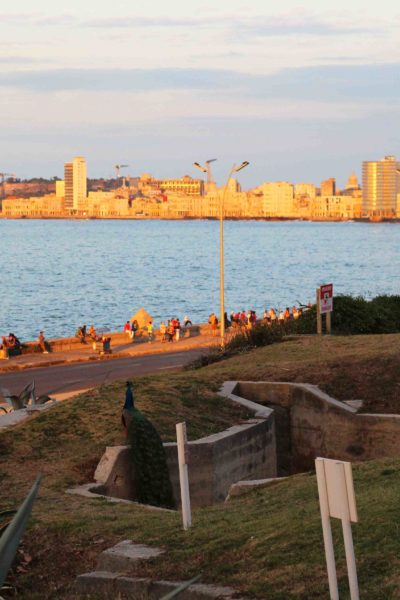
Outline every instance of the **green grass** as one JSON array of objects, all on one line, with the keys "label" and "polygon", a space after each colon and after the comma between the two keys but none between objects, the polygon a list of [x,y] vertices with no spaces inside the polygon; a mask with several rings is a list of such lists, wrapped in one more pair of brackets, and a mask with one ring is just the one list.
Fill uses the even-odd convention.
[{"label": "green grass", "polygon": [[[0,510],[14,506],[20,502],[39,471],[45,475],[23,547],[33,558],[25,573],[19,573],[15,580],[21,600],[72,599],[71,585],[76,575],[92,569],[101,551],[124,538],[161,545],[168,550],[163,557],[138,567],[138,574],[175,579],[187,579],[201,571],[203,581],[231,585],[242,593],[274,600],[328,597],[315,477],[308,474],[296,476],[271,488],[255,491],[228,504],[195,511],[193,530],[182,532],[179,514],[148,512],[141,507],[110,504],[100,499],[88,500],[64,494],[67,487],[92,480],[95,467],[106,446],[126,443],[119,423],[125,388],[123,383],[102,387],[61,405],[8,432],[0,433]],[[134,378],[136,404],[156,426],[164,440],[174,440],[176,422],[186,419],[190,440],[223,429],[247,417],[215,394],[222,382],[229,379],[314,382],[340,399],[366,398],[368,410],[399,412],[400,356],[400,335],[321,338],[304,337],[260,349],[196,371]],[[362,598],[368,600],[400,598],[400,538],[398,530],[400,521],[400,458],[356,465],[354,473],[360,523],[353,527]],[[335,527],[342,598],[348,598],[343,550],[339,528]]]}]

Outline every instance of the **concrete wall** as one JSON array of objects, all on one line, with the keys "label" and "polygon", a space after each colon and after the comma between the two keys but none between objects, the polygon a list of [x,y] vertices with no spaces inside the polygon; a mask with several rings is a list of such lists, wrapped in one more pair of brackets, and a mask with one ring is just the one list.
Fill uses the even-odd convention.
[{"label": "concrete wall", "polygon": [[[82,344],[77,337],[71,337],[69,338],[55,338],[47,340],[48,345],[51,352],[69,351],[92,346],[92,341],[87,337],[87,344]],[[208,326],[193,325],[192,327],[182,328],[182,337],[186,338],[208,333]],[[131,341],[127,334],[123,332],[111,332],[104,334],[108,337],[111,337],[111,349],[113,348],[113,344],[118,344],[131,343]],[[22,344],[22,354],[29,354],[41,352],[37,342],[26,342]],[[144,332],[136,336],[135,343],[147,341],[147,332]],[[159,331],[155,330],[155,335],[159,336]]]},{"label": "concrete wall", "polygon": [[[320,456],[352,461],[361,461],[384,457],[400,456],[400,415],[358,414],[355,409],[330,397],[315,386],[306,384],[256,382],[237,382],[231,389],[233,393],[271,407],[284,407],[287,411],[289,427],[286,434],[290,437],[290,451],[291,473],[313,468],[315,457]],[[280,448],[278,439],[278,453]]]},{"label": "concrete wall", "polygon": [[[262,418],[252,419],[244,424],[231,427],[225,431],[189,443],[189,479],[192,507],[205,506],[224,501],[232,484],[242,479],[262,479],[276,476],[276,455],[273,411],[261,407]],[[135,480],[128,446],[108,447],[95,471],[95,481],[103,487],[96,489],[97,493],[124,499],[135,499]],[[176,505],[180,506],[180,493],[177,448],[175,443],[166,443],[164,446]]]},{"label": "concrete wall", "polygon": [[[266,419],[254,419],[243,425],[234,426],[223,432],[189,443],[189,478],[191,498],[193,507],[205,506],[224,501],[232,484],[243,479],[258,479],[276,477],[276,456],[274,424],[272,414]],[[165,444],[171,481],[177,506],[180,504],[179,474],[176,443]]]}]

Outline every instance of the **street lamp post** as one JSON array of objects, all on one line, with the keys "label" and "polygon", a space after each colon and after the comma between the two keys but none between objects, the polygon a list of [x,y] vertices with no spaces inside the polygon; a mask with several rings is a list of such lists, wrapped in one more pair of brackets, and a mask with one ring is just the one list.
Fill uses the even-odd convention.
[{"label": "street lamp post", "polygon": [[[225,312],[224,289],[224,230],[223,226],[224,222],[224,207],[226,194],[229,182],[233,174],[243,169],[249,165],[249,161],[243,161],[239,166],[233,165],[224,188],[220,204],[219,218],[220,226],[220,330],[221,348],[225,348]],[[194,163],[194,166],[207,173],[207,169],[203,167],[198,163]]]}]

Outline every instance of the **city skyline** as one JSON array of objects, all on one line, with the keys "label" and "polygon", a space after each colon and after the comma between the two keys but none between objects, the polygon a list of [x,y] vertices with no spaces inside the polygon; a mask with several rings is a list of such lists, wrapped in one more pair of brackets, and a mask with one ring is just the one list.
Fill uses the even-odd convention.
[{"label": "city skyline", "polygon": [[247,5],[237,1],[192,6],[173,0],[166,6],[157,0],[147,7],[130,7],[124,2],[70,2],[64,11],[47,0],[37,0],[34,11],[27,0],[20,1],[17,8],[3,8],[0,23],[1,34],[0,77],[3,135],[0,143],[1,171],[14,172],[20,177],[63,175],[58,168],[66,155],[92,156],[92,176],[111,175],[113,163],[128,163],[138,173],[148,170],[149,163],[161,179],[176,171],[193,175],[190,164],[218,155],[214,176],[222,184],[232,163],[249,160],[252,166],[243,173],[243,185],[250,187],[262,180],[318,181],[334,176],[342,186],[351,171],[367,158],[374,160],[389,153],[400,155],[400,143],[393,128],[398,112],[399,85],[397,76],[400,53],[397,32],[400,21],[400,13],[394,0],[385,2],[385,9],[355,0],[351,6],[339,0],[332,9],[328,2],[304,2],[301,9],[294,0],[287,1],[285,9],[268,7],[260,0]]}]

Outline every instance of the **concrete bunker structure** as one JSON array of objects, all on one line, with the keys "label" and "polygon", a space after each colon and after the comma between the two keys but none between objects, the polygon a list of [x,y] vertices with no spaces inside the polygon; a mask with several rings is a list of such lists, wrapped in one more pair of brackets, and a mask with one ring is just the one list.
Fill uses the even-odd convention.
[{"label": "concrete bunker structure", "polygon": [[[258,382],[230,381],[224,383],[220,391],[221,396],[248,409],[254,415],[246,423],[236,425],[224,431],[189,443],[189,478],[192,507],[199,507],[211,505],[225,500],[232,485],[240,481],[259,480],[285,476],[298,472],[313,469],[315,457],[320,456],[355,461],[400,455],[400,415],[359,414],[357,409],[326,394],[315,385],[278,382]],[[128,446],[107,447],[95,473],[95,483],[68,491],[95,497],[99,494],[124,501],[135,501],[135,476]],[[179,475],[176,443],[164,443],[176,507],[180,505]]]}]

